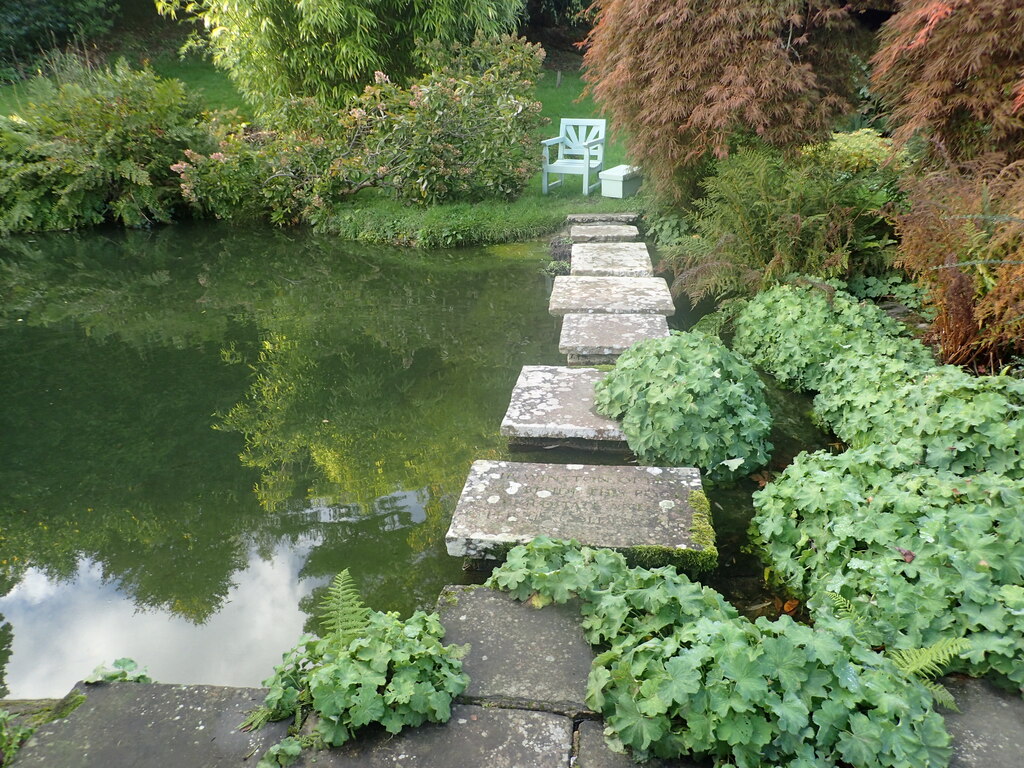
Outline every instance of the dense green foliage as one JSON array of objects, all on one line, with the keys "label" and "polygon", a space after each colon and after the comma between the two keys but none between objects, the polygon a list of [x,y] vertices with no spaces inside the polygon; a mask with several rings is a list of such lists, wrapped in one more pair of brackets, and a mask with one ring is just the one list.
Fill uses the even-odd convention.
[{"label": "dense green foliage", "polygon": [[992,471],[965,476],[919,466],[911,453],[898,446],[876,446],[833,455],[823,453],[803,454],[775,481],[755,494],[756,515],[752,525],[753,536],[778,580],[797,595],[807,599],[816,618],[831,611],[830,591],[852,602],[863,617],[861,630],[870,645],[907,649],[965,635],[970,642],[966,670],[978,675],[994,670],[1020,686],[1024,686],[1024,525],[1019,512],[1024,501],[1022,484]]},{"label": "dense green foliage", "polygon": [[70,60],[55,79],[39,79],[31,99],[16,117],[0,117],[0,233],[63,229],[114,221],[131,227],[169,221],[182,196],[170,167],[188,147],[203,148],[207,139],[199,124],[199,107],[180,82],[160,79],[150,70],[135,71],[121,60],[111,68],[91,69]]},{"label": "dense green foliage", "polygon": [[806,285],[781,285],[760,294],[745,304],[735,320],[734,350],[772,375],[783,385],[798,390],[819,390],[824,382],[826,364],[840,357],[866,352],[920,366],[928,366],[933,358],[922,344],[904,335],[903,327],[873,304],[858,301],[848,294],[829,285],[805,281]]},{"label": "dense green foliage", "polygon": [[82,680],[86,683],[104,683],[119,682],[152,683],[152,679],[145,668],[139,668],[137,662],[130,658],[119,658],[113,662],[111,668],[103,664],[96,667],[91,674]]},{"label": "dense green foliage", "polygon": [[10,712],[0,708],[0,766],[8,766],[12,763],[17,752],[21,745],[31,736],[34,731],[31,727],[14,722]]},{"label": "dense green foliage", "polygon": [[974,376],[952,366],[914,366],[872,354],[837,358],[825,365],[825,375],[815,402],[815,412],[844,442],[856,448],[877,444],[898,444],[928,467],[960,474],[986,471],[1024,480],[1024,380],[1007,376]]},{"label": "dense green foliage", "polygon": [[898,195],[894,167],[883,167],[884,140],[869,130],[853,135],[836,134],[831,142],[806,148],[801,158],[788,158],[770,148],[745,148],[714,164],[712,172],[701,182],[704,194],[684,220],[690,237],[678,237],[664,255],[676,273],[675,288],[684,290],[694,301],[710,296],[745,295],[764,288],[795,272],[822,278],[842,278],[883,272],[890,265],[895,241],[881,210]]},{"label": "dense green foliage", "polygon": [[767,439],[771,426],[771,416],[764,398],[764,386],[752,368],[715,338],[699,333],[674,333],[667,338],[645,340],[631,347],[617,359],[614,369],[594,387],[597,411],[620,420],[630,448],[645,464],[700,467],[709,479],[720,480],[750,473],[766,464],[772,447]]},{"label": "dense green foliage", "polygon": [[394,735],[407,726],[418,726],[426,722],[445,722],[451,717],[451,701],[469,684],[460,660],[465,648],[440,645],[445,631],[436,615],[417,611],[404,622],[397,614],[366,610],[359,598],[347,570],[338,575],[321,603],[325,636],[303,635],[264,684],[269,688],[264,704],[250,715],[243,727],[258,727],[267,721],[294,718],[299,725],[311,710],[319,717],[313,739],[289,738],[272,748],[260,761],[260,766],[290,765],[306,744],[338,746],[352,739],[358,729],[377,722]]},{"label": "dense green foliage", "polygon": [[455,46],[444,52],[431,49],[434,71],[404,88],[382,76],[339,112],[322,110],[313,102],[296,103],[291,120],[303,128],[288,132],[262,132],[227,136],[217,151],[207,155],[189,152],[188,161],[177,165],[184,193],[200,214],[235,220],[267,218],[278,224],[318,223],[336,216],[339,200],[369,187],[379,187],[405,202],[422,204],[516,198],[535,171],[533,133],[539,124],[539,104],[531,99],[543,55],[539,47],[511,37],[478,41],[472,49]]},{"label": "dense green foliage", "polygon": [[832,619],[812,629],[785,617],[773,622],[761,618],[753,623],[743,618],[715,591],[693,583],[670,568],[629,569],[620,554],[539,538],[529,545],[514,548],[487,583],[537,605],[579,598],[585,635],[590,643],[607,649],[594,660],[588,683],[587,704],[602,714],[614,739],[633,750],[634,757],[712,757],[717,765],[750,768],[766,764],[802,768],[842,763],[864,768],[891,766],[940,768],[949,762],[949,739],[927,691],[858,639],[851,622]]},{"label": "dense green foliage", "polygon": [[118,5],[117,0],[25,0],[21,2],[5,2],[0,9],[0,81],[15,77],[33,64],[42,52],[65,43],[73,37],[89,40],[110,30]]},{"label": "dense green foliage", "polygon": [[436,41],[446,46],[471,41],[478,32],[488,37],[512,31],[522,2],[499,2],[495,0],[447,0],[425,4],[399,0],[380,2],[341,0],[297,3],[290,0],[257,0],[241,3],[230,0],[157,0],[157,7],[165,14],[199,18],[210,32],[208,40],[215,62],[227,70],[241,92],[260,114],[286,123],[290,119],[288,105],[295,99],[311,98],[327,109],[342,109],[347,98],[361,91],[380,72],[403,84],[428,70],[421,45]]}]

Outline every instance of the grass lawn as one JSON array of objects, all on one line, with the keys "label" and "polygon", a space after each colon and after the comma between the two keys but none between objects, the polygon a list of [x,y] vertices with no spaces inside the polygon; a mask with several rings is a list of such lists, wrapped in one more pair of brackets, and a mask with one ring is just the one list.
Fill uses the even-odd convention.
[{"label": "grass lawn", "polygon": [[[597,193],[583,197],[581,177],[570,176],[547,196],[541,195],[540,140],[557,135],[560,117],[598,117],[598,109],[590,97],[581,97],[585,85],[577,71],[562,71],[560,79],[555,71],[546,70],[538,83],[536,97],[543,105],[542,114],[552,121],[538,130],[538,170],[519,199],[512,201],[487,201],[473,204],[455,203],[425,208],[403,204],[369,190],[361,194],[351,203],[345,204],[321,227],[342,237],[372,242],[392,242],[438,247],[502,242],[539,237],[558,228],[568,213],[636,210],[638,201],[603,198]],[[173,54],[173,46],[157,46],[152,59],[146,58],[146,46],[136,44],[123,52],[133,64],[147,63],[161,76],[177,78],[199,93],[207,109],[236,110],[242,120],[251,120],[251,111],[224,72],[199,55],[182,59]],[[0,87],[0,114],[16,113],[30,96],[31,82]],[[625,147],[617,137],[612,135],[606,149],[605,168],[625,162]]]}]

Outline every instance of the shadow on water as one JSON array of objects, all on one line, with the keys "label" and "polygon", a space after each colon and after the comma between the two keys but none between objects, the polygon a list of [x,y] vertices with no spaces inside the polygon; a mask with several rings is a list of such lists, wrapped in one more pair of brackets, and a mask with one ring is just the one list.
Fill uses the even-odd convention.
[{"label": "shadow on water", "polygon": [[503,451],[497,427],[521,365],[554,361],[558,330],[546,311],[541,245],[424,253],[340,243],[302,233],[206,226],[123,233],[94,232],[5,240],[0,248],[0,549],[0,627],[0,659],[14,696],[60,695],[98,663],[132,655],[160,681],[255,685],[308,623],[318,592],[339,569],[350,567],[371,607],[404,612],[431,606],[443,584],[462,580],[460,564],[444,552],[443,536],[471,460]]}]

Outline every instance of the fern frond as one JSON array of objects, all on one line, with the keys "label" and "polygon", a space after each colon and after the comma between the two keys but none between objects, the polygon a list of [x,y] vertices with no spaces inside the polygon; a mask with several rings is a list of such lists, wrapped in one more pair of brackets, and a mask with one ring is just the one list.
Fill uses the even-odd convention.
[{"label": "fern frond", "polygon": [[854,634],[860,636],[863,629],[863,619],[856,607],[852,602],[836,592],[825,592],[832,605],[833,612],[838,619],[851,621],[854,629]]},{"label": "fern frond", "polygon": [[341,640],[351,640],[366,633],[370,610],[365,606],[349,572],[347,568],[337,575],[319,606],[322,620],[327,632]]},{"label": "fern frond", "polygon": [[243,722],[238,726],[238,730],[243,731],[254,731],[258,730],[271,720],[273,713],[271,709],[263,705],[260,705],[249,712]]},{"label": "fern frond", "polygon": [[941,684],[932,680],[919,680],[920,683],[931,692],[934,702],[937,706],[949,711],[956,712],[960,711],[950,691]]},{"label": "fern frond", "polygon": [[944,638],[925,648],[898,650],[890,650],[887,655],[901,671],[919,678],[933,678],[942,674],[949,663],[970,647],[966,638]]}]

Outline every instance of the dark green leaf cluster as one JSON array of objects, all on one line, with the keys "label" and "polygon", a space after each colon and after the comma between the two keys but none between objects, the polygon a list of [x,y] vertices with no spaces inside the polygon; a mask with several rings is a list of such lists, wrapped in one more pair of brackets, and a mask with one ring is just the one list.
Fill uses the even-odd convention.
[{"label": "dark green leaf cluster", "polygon": [[94,669],[91,675],[82,680],[87,683],[131,682],[138,683],[152,683],[153,681],[146,668],[140,668],[135,660],[129,658],[121,658],[114,661],[112,667],[101,664]]},{"label": "dark green leaf cluster", "polygon": [[80,227],[113,221],[132,227],[168,221],[183,199],[171,165],[182,159],[185,148],[205,146],[206,134],[199,126],[199,105],[178,81],[159,78],[151,70],[133,70],[122,60],[111,68],[92,70],[80,65],[67,65],[57,80],[39,79],[25,107],[16,116],[0,117],[0,234]]},{"label": "dark green leaf cluster", "polygon": [[913,454],[900,445],[878,445],[834,455],[819,453],[801,455],[778,479],[756,494],[752,536],[778,579],[796,594],[806,599],[817,618],[836,612],[830,591],[852,603],[862,618],[861,630],[869,644],[900,649],[920,648],[945,638],[966,637],[970,643],[966,668],[976,675],[993,670],[1024,688],[1024,517],[1024,489],[1020,482],[990,471],[966,476],[918,465]]},{"label": "dark green leaf cluster", "polygon": [[675,333],[666,338],[646,340],[635,345],[619,357],[613,370],[595,386],[597,410],[613,418],[620,418],[630,448],[646,464],[701,467],[710,480],[723,480],[753,472],[767,462],[772,446],[768,439],[772,419],[764,398],[764,386],[754,370],[742,359],[728,350],[717,338],[697,332]]},{"label": "dark green leaf cluster", "polygon": [[665,259],[675,268],[678,285],[695,301],[703,298],[748,295],[776,283],[794,273],[805,273],[821,279],[880,273],[890,266],[895,242],[892,229],[881,210],[899,196],[895,171],[852,155],[840,135],[831,142],[806,148],[802,157],[792,158],[772,149],[746,147],[717,162],[713,172],[701,182],[705,195],[697,200],[687,222],[691,235],[678,237],[666,250]]},{"label": "dark green leaf cluster", "polygon": [[[465,647],[441,645],[444,630],[437,615],[417,611],[404,622],[397,614],[366,610],[360,602],[346,570],[336,578],[321,608],[329,631],[323,638],[304,634],[265,683],[269,690],[262,707],[251,714],[243,727],[258,727],[269,720],[294,718],[299,725],[310,710],[318,715],[314,742],[338,747],[352,738],[358,729],[378,722],[390,733],[397,733],[407,726],[418,726],[426,722],[447,722],[452,701],[469,683],[460,663]],[[291,737],[266,753],[260,766],[288,765],[295,760],[305,742]]]},{"label": "dark green leaf cluster", "polygon": [[859,302],[850,295],[827,284],[818,283],[805,286],[781,285],[760,294],[745,304],[735,321],[734,350],[776,378],[782,385],[798,390],[820,390],[825,377],[825,366],[831,361],[858,353],[872,353],[885,358],[923,367],[934,365],[930,352],[920,343],[905,336],[899,323],[872,304]]},{"label": "dark green leaf cluster", "polygon": [[0,82],[8,78],[13,79],[29,70],[39,57],[41,52],[66,43],[74,37],[83,42],[88,41],[110,30],[119,5],[118,0],[32,0],[28,2],[5,2],[0,9]]},{"label": "dark green leaf cluster", "polygon": [[866,447],[873,444],[900,444],[927,466],[960,474],[984,471],[1024,479],[1024,380],[1007,376],[974,376],[954,366],[918,366],[873,354],[840,357],[827,363],[819,392],[815,399],[815,414],[851,447]]},{"label": "dark green leaf cluster", "polygon": [[34,732],[33,728],[13,721],[12,714],[0,708],[0,766],[7,766],[12,763],[19,748]]},{"label": "dark green leaf cluster", "polygon": [[623,557],[610,551],[580,548],[577,544],[538,539],[528,545],[514,548],[487,584],[541,604],[579,598],[587,640],[608,649],[595,659],[588,683],[587,704],[604,715],[611,737],[632,749],[635,757],[713,757],[717,765],[750,768],[765,765],[811,768],[840,763],[866,768],[893,766],[938,768],[947,764],[949,738],[926,690],[857,638],[850,622],[833,619],[814,628],[798,625],[786,616],[777,621],[743,619],[716,591],[693,583],[670,567],[651,570],[627,567]]}]

